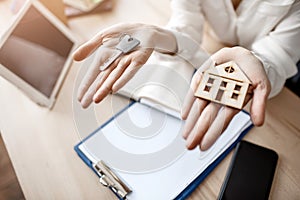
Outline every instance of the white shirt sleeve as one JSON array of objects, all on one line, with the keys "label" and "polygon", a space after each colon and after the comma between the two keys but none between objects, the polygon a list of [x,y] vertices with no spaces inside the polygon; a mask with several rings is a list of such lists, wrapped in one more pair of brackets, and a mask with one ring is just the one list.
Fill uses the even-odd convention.
[{"label": "white shirt sleeve", "polygon": [[[253,51],[255,54],[262,62],[266,71],[272,87],[270,97],[272,97],[279,93],[285,84],[286,79],[297,73],[296,63],[300,60],[300,1],[298,0],[293,5],[287,14],[275,28],[274,30],[264,37],[254,42],[249,50]],[[204,20],[204,16],[202,10],[202,0],[171,0],[172,14],[171,18],[167,26],[168,29],[172,31],[176,38],[177,42],[177,54],[190,62],[195,68],[199,68],[204,60],[208,59],[209,55],[200,47],[202,41]]]},{"label": "white shirt sleeve", "polygon": [[296,1],[292,6],[291,9],[288,13],[276,27],[273,31],[263,38],[253,43],[252,50],[255,54],[262,62],[264,66],[266,71],[272,87],[270,97],[272,97],[279,93],[283,87],[287,78],[291,77],[297,73],[297,68],[296,64],[300,58],[300,1]]},{"label": "white shirt sleeve", "polygon": [[197,0],[171,0],[172,15],[166,27],[167,29],[171,30],[176,38],[177,42],[177,55],[181,57],[192,64],[195,68],[199,68],[204,61],[209,58],[209,55],[200,47],[203,33],[203,29],[204,19],[201,8],[201,1]]}]

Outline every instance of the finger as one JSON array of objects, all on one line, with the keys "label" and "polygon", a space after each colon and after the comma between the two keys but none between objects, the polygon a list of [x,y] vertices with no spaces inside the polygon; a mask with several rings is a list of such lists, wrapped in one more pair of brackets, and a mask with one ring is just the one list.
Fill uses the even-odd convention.
[{"label": "finger", "polygon": [[106,36],[101,34],[99,36],[97,35],[93,38],[84,44],[79,47],[73,54],[73,59],[76,61],[80,61],[84,59],[90,55],[98,48],[108,39],[104,37]]},{"label": "finger", "polygon": [[91,54],[99,47],[103,44],[103,38],[101,41],[99,38],[99,41],[101,42],[97,43],[93,41],[92,40],[87,42],[79,47],[79,48],[75,50],[72,56],[74,61],[81,61],[87,57]]},{"label": "finger", "polygon": [[94,81],[94,83],[90,85],[90,86],[87,90],[82,97],[81,101],[80,99],[81,105],[83,108],[87,108],[92,102],[92,99],[93,95],[97,90],[98,85],[95,83],[100,83],[103,77],[103,73],[102,73],[98,74],[98,75]]},{"label": "finger", "polygon": [[185,97],[184,102],[182,107],[181,116],[184,121],[187,117],[195,100],[196,97],[194,95],[201,80],[202,76],[202,72],[210,66],[215,64],[214,63],[211,59],[209,59],[205,61],[201,66],[195,73],[193,76],[191,83],[191,86]]},{"label": "finger", "polygon": [[203,71],[204,71],[210,67],[210,66],[214,66],[215,65],[215,61],[214,61],[210,58],[206,60],[199,68],[195,73],[193,76],[193,77],[191,81],[191,87],[193,91],[194,89],[194,93],[195,92],[201,80]]},{"label": "finger", "polygon": [[[232,118],[241,110],[226,106],[222,106],[216,118],[213,123],[210,127],[207,132],[202,139],[202,140],[199,146],[201,150],[205,151],[206,150],[211,147],[222,133],[223,133],[230,123],[232,119]],[[242,106],[244,106],[249,102],[252,97],[252,93],[248,93],[245,98],[244,105]]]},{"label": "finger", "polygon": [[185,120],[189,114],[190,111],[192,107],[194,102],[197,97],[194,96],[194,92],[195,93],[198,86],[200,82],[202,74],[202,72],[197,71],[193,77],[191,82],[191,86],[186,95],[184,101],[182,108],[181,116],[183,120]]},{"label": "finger", "polygon": [[86,93],[84,95],[81,101],[81,104],[83,108],[86,108],[92,103],[94,94],[96,93],[99,88],[100,88],[104,81],[109,75],[113,69],[114,68],[116,68],[113,66],[117,64],[113,63],[110,67],[110,68],[100,73],[88,89]]},{"label": "finger", "polygon": [[210,57],[203,63],[202,64],[197,71],[200,71],[201,73],[207,69],[212,66],[215,66],[216,63],[215,60],[212,59],[212,57]]},{"label": "finger", "polygon": [[93,82],[97,77],[98,76],[100,71],[94,68],[90,68],[87,73],[84,77],[80,84],[78,88],[77,94],[77,98],[79,102],[81,102],[83,97]]},{"label": "finger", "polygon": [[231,49],[231,48],[226,47],[224,48],[223,48],[216,52],[211,56],[211,59],[215,61],[216,63],[216,65],[224,63],[232,60],[233,55]]},{"label": "finger", "polygon": [[131,55],[133,59],[132,60],[130,65],[116,82],[113,86],[111,90],[115,93],[116,92],[128,82],[137,72],[147,61],[151,54],[152,54],[153,50],[152,48],[142,48],[144,49],[139,49],[139,50],[132,53]]},{"label": "finger", "polygon": [[207,101],[203,100],[197,97],[193,103],[191,110],[186,120],[182,134],[184,139],[187,139],[197,120],[201,114],[203,110],[207,104]]},{"label": "finger", "polygon": [[191,89],[189,89],[185,97],[184,102],[182,107],[181,116],[183,120],[186,120],[194,103],[197,98],[194,95],[194,91]]},{"label": "finger", "polygon": [[137,62],[132,62],[125,70],[124,72],[117,81],[113,84],[112,88],[112,92],[114,93],[116,92],[128,82],[137,72],[140,69],[141,65],[136,63]]},{"label": "finger", "polygon": [[117,25],[109,27],[103,30],[96,35],[90,40],[78,48],[73,54],[73,59],[76,61],[80,61],[84,59],[93,52],[100,46],[109,38],[112,38],[119,37],[124,33],[121,33],[125,30],[128,30],[126,31],[131,32],[134,27],[135,27],[134,24],[117,24]]},{"label": "finger", "polygon": [[87,73],[85,75],[78,89],[78,91],[77,95],[78,101],[81,101],[84,95],[87,91],[88,89],[94,81],[100,72],[99,67],[109,56],[111,52],[108,49],[107,51],[99,50],[95,56],[94,57],[92,62],[90,66],[86,66],[84,67],[89,67],[89,69]]},{"label": "finger", "polygon": [[111,92],[113,84],[117,81],[124,71],[128,66],[130,63],[130,59],[122,59],[118,64],[116,68],[110,73],[108,77],[104,80],[102,85],[101,86],[94,95],[93,97],[93,101],[96,103],[98,103],[101,101]]},{"label": "finger", "polygon": [[218,113],[214,121],[209,128],[206,133],[203,137],[201,142],[199,146],[202,151],[204,151],[210,148],[215,142],[219,137],[225,130],[228,126],[233,117],[240,111],[237,109],[231,108],[226,106],[222,106],[222,107]]},{"label": "finger", "polygon": [[268,95],[269,97],[270,90],[268,86],[267,87],[268,82],[264,83],[261,83],[257,85],[253,92],[253,98],[251,103],[250,112],[251,117],[253,124],[257,126],[261,126],[264,123],[266,106]]},{"label": "finger", "polygon": [[189,135],[187,139],[187,143],[186,145],[189,150],[195,149],[194,148],[198,145],[199,145],[202,139],[202,138],[207,131],[209,127],[213,122],[221,106],[220,104],[214,103],[209,103],[205,108],[198,119],[193,129]]}]

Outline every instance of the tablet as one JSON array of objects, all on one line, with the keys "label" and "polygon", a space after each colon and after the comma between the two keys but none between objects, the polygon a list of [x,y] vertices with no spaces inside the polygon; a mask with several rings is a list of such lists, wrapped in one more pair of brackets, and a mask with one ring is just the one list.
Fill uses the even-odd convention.
[{"label": "tablet", "polygon": [[53,106],[60,88],[66,75],[72,60],[71,52],[76,48],[76,41],[67,27],[60,21],[40,3],[36,1],[27,1],[16,17],[12,24],[0,39],[0,75],[18,87],[34,101],[39,104],[51,108]]},{"label": "tablet", "polygon": [[89,12],[93,10],[93,9],[97,9],[95,8],[106,1],[107,0],[63,0],[64,3],[77,9],[83,12]]}]

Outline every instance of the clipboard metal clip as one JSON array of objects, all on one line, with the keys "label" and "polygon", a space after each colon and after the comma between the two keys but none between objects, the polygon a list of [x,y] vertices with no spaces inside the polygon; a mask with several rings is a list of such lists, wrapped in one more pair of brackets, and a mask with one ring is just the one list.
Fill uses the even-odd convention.
[{"label": "clipboard metal clip", "polygon": [[105,161],[100,160],[99,162],[93,165],[93,167],[99,176],[99,181],[102,185],[111,189],[112,190],[123,199],[126,199],[126,196],[131,192],[132,192],[130,188],[111,170],[104,162]]}]

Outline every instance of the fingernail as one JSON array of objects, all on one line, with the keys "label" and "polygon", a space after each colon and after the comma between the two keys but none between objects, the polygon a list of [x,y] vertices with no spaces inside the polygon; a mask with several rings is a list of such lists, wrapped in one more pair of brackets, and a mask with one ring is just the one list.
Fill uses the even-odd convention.
[{"label": "fingernail", "polygon": [[205,144],[200,144],[199,147],[201,151],[205,151],[209,149],[210,147],[210,146],[204,143]]},{"label": "fingernail", "polygon": [[115,88],[114,85],[111,90],[112,95],[113,94],[117,93],[118,89],[119,88]]},{"label": "fingernail", "polygon": [[79,61],[78,56],[78,52],[76,51],[77,52],[73,52],[72,57],[74,61]]},{"label": "fingernail", "polygon": [[97,96],[93,96],[93,102],[98,103],[99,101],[98,97]]},{"label": "fingernail", "polygon": [[102,93],[99,92],[99,95],[97,92],[93,97],[93,101],[96,103],[98,103],[102,101],[103,98],[100,94]]},{"label": "fingernail", "polygon": [[199,146],[199,147],[201,151],[205,151],[209,149],[213,144],[215,142],[209,141],[208,141],[204,139],[205,140],[202,140]]},{"label": "fingernail", "polygon": [[187,141],[186,146],[189,150],[193,149],[192,145],[194,138],[192,134],[191,134],[187,137]]},{"label": "fingernail", "polygon": [[87,108],[92,102],[91,98],[87,96],[83,96],[83,97],[80,102],[82,107],[85,108]]},{"label": "fingernail", "polygon": [[182,137],[186,140],[188,137],[189,136],[189,132],[186,126],[184,126],[182,133]]},{"label": "fingernail", "polygon": [[82,101],[82,97],[83,96],[79,95],[78,94],[77,99],[80,103]]},{"label": "fingernail", "polygon": [[82,108],[86,109],[88,106],[86,101],[82,101],[81,104]]},{"label": "fingernail", "polygon": [[181,110],[181,116],[182,120],[186,120],[186,115],[184,110]]},{"label": "fingernail", "polygon": [[182,134],[182,137],[186,140],[188,136],[188,135],[187,131],[184,130]]}]

